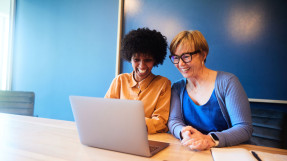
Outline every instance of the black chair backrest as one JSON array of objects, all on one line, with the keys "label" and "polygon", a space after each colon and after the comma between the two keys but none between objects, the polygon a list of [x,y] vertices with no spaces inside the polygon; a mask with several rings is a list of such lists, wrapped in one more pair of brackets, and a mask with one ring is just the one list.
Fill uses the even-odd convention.
[{"label": "black chair backrest", "polygon": [[34,92],[15,91],[6,91],[0,90],[0,112],[3,113],[16,114],[20,115],[24,115],[33,116],[34,110],[34,104],[35,96]]},{"label": "black chair backrest", "polygon": [[287,148],[286,145],[286,123],[287,125],[286,118],[286,113],[269,109],[265,109],[251,108],[252,114],[253,128],[254,130],[252,135],[251,142],[257,145],[264,146],[280,148]]}]

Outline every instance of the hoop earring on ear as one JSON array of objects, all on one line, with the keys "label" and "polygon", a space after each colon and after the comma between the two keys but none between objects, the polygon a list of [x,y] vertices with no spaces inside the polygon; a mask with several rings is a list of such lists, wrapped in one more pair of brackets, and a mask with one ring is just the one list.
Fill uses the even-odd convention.
[{"label": "hoop earring on ear", "polygon": [[202,61],[202,67],[204,65],[204,61]]}]

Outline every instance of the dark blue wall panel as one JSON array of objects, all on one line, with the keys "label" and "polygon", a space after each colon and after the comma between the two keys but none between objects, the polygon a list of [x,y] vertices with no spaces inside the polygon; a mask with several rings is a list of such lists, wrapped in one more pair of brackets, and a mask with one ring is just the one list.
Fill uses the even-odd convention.
[{"label": "dark blue wall panel", "polygon": [[42,117],[69,120],[73,120],[71,109],[69,102],[69,95],[79,95],[103,97],[105,94],[115,74],[115,65],[117,26],[118,0],[96,1],[90,0],[17,0],[16,7],[15,39],[14,46],[13,78],[12,87],[13,90],[28,91],[35,91],[35,115]]},{"label": "dark blue wall panel", "polygon": [[[286,72],[287,66],[286,60],[287,60],[286,48],[287,44],[287,10],[287,1],[283,0],[277,0],[273,1],[267,0],[219,0],[215,1],[211,0],[179,0],[175,1],[171,0],[125,0],[124,33],[139,27],[147,27],[161,31],[168,39],[169,44],[176,34],[183,30],[200,30],[206,38],[210,47],[210,52],[207,58],[206,67],[214,70],[231,72],[238,76],[246,91],[249,98],[287,100],[287,76]],[[154,74],[159,74],[167,77],[173,82],[181,78],[183,78],[167,57],[163,65],[153,70]],[[122,62],[122,72],[131,72],[132,70],[130,63]]]}]

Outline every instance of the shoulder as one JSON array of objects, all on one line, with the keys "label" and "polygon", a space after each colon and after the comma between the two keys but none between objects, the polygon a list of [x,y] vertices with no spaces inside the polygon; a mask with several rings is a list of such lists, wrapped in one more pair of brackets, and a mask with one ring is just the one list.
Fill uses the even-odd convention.
[{"label": "shoulder", "polygon": [[218,91],[224,91],[224,94],[227,90],[231,89],[241,87],[241,84],[238,78],[238,77],[231,73],[220,71],[219,70],[217,76],[216,81],[216,85],[215,85]]},{"label": "shoulder", "polygon": [[118,75],[112,80],[112,81],[111,85],[116,86],[120,85],[124,83],[130,82],[130,79],[133,77],[128,73],[123,73]]},{"label": "shoulder", "polygon": [[186,79],[184,78],[181,79],[173,83],[172,87],[175,88],[180,88],[184,86],[185,86],[186,82]]},{"label": "shoulder", "polygon": [[120,78],[129,77],[133,74],[130,73],[123,73],[119,74],[116,78]]},{"label": "shoulder", "polygon": [[227,86],[229,83],[229,85],[239,81],[238,77],[231,73],[220,71],[218,71],[216,79],[216,83],[219,87],[222,86]]},{"label": "shoulder", "polygon": [[123,73],[118,75],[113,79],[116,80],[120,80],[131,79],[132,77],[131,73]]},{"label": "shoulder", "polygon": [[172,89],[173,91],[179,93],[184,89],[185,89],[186,81],[186,80],[187,79],[183,78],[179,80],[174,83],[173,82]]},{"label": "shoulder", "polygon": [[171,87],[171,81],[167,78],[163,76],[157,75],[154,77],[154,81],[157,87],[158,86],[169,86],[170,89]]},{"label": "shoulder", "polygon": [[160,75],[156,75],[155,79],[158,81],[165,82],[172,82],[167,78],[165,77]]},{"label": "shoulder", "polygon": [[234,74],[222,71],[218,71],[217,74],[217,78],[215,79],[222,81],[228,81],[233,78],[237,78]]}]

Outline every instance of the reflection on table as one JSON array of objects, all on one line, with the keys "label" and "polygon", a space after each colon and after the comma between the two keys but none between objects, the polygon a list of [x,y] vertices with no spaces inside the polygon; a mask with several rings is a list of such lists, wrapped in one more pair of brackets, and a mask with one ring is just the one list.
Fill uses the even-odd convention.
[{"label": "reflection on table", "polygon": [[[151,158],[147,158],[133,155],[116,152],[95,148],[85,146],[80,143],[76,127],[74,122],[33,117],[7,114],[0,114],[0,160],[9,161],[22,161],[45,160],[61,161],[66,160],[72,161],[73,160],[102,160],[106,161],[113,160],[133,160],[131,161],[140,160],[178,160],[182,161],[189,160],[213,161],[210,150],[200,152],[192,151],[181,145],[179,140],[175,138],[170,134],[164,133],[149,135],[149,139],[159,141],[170,143],[170,146],[157,154]],[[238,147],[247,149],[279,154],[287,154],[287,150],[266,147],[251,145],[240,145],[234,147],[238,148]]]}]

